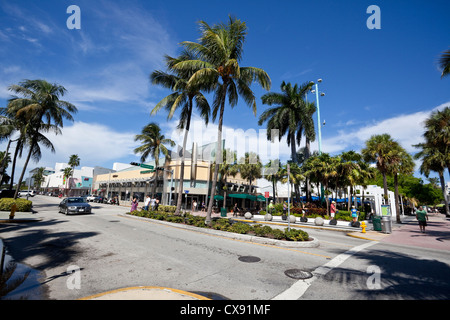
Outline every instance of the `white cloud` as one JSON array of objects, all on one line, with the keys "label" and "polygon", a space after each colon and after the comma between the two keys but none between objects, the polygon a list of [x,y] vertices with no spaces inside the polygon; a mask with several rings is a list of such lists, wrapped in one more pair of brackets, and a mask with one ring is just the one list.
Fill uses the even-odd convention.
[{"label": "white cloud", "polygon": [[[322,152],[337,153],[351,149],[358,151],[365,146],[365,142],[373,135],[386,133],[391,135],[391,137],[402,145],[409,153],[414,153],[418,150],[411,145],[421,143],[424,130],[424,121],[428,118],[432,111],[440,110],[450,105],[450,102],[446,102],[428,111],[422,111],[409,114],[404,114],[366,125],[353,130],[347,129],[338,131],[336,135],[332,137],[322,139]],[[317,141],[312,145],[318,150]]]}]

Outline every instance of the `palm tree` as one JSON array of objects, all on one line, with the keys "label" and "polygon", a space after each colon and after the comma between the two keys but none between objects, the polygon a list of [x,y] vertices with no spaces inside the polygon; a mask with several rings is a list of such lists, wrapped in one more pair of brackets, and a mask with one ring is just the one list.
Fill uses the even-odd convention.
[{"label": "palm tree", "polygon": [[185,51],[181,56],[176,59],[166,55],[166,63],[169,73],[157,70],[150,75],[150,79],[153,84],[158,84],[170,89],[174,92],[162,99],[154,108],[151,112],[151,116],[155,114],[164,107],[169,111],[168,120],[171,120],[177,109],[181,109],[180,114],[180,118],[178,128],[185,130],[183,144],[180,168],[180,177],[176,211],[174,215],[179,215],[181,210],[183,189],[184,174],[185,158],[185,154],[187,139],[189,133],[194,99],[196,103],[196,106],[207,125],[209,121],[210,107],[206,99],[200,90],[203,89],[208,91],[212,88],[190,85],[187,84],[194,72],[193,70],[188,70],[174,69],[173,66],[182,61],[191,60],[196,57],[191,52]]},{"label": "palm tree", "polygon": [[[224,192],[223,208],[226,208],[226,202],[227,190],[226,183],[229,176],[235,177],[239,171],[239,166],[237,163],[237,155],[236,151],[231,151],[230,149],[226,149],[223,153],[223,160],[221,164],[219,164],[219,180],[221,185]],[[216,169],[213,167],[217,164],[213,164],[211,169]]]},{"label": "palm tree", "polygon": [[[78,155],[75,154],[70,156],[69,161],[68,163],[71,169],[71,177],[70,177],[73,182],[73,176],[75,167],[76,167],[80,165],[80,157],[79,159]],[[69,180],[69,195],[70,193],[71,189],[71,185]]]},{"label": "palm tree", "polygon": [[73,168],[71,167],[67,167],[63,170],[63,174],[66,186],[65,189],[66,196],[69,196],[71,186],[70,183],[70,179],[73,175]]},{"label": "palm tree", "polygon": [[44,174],[45,168],[43,167],[39,167],[33,175],[32,177],[34,181],[34,186],[36,189],[40,189],[41,185],[44,181]]},{"label": "palm tree", "polygon": [[[220,146],[222,139],[222,129],[225,106],[227,95],[230,106],[234,107],[238,102],[238,95],[242,96],[247,105],[251,106],[256,116],[256,100],[250,86],[255,80],[266,90],[270,90],[270,78],[263,69],[252,67],[243,67],[239,65],[242,59],[243,47],[247,33],[247,27],[245,23],[235,18],[230,17],[227,24],[221,23],[211,27],[204,21],[199,22],[201,34],[199,43],[186,41],[181,44],[190,52],[194,52],[198,59],[182,61],[174,65],[175,69],[195,71],[188,83],[189,86],[215,86],[213,109],[213,121],[219,116],[218,125],[218,134],[215,157],[215,163],[218,164],[222,159],[222,150]],[[207,211],[206,222],[210,224],[213,201],[216,190],[219,166],[215,166],[211,195]]]},{"label": "palm tree", "polygon": [[[338,174],[338,169],[341,162],[340,157],[332,157],[327,153],[321,153],[320,155],[311,157],[307,160],[304,166],[305,174],[312,180],[323,184],[325,188],[325,195],[327,195],[329,185]],[[325,197],[326,200],[327,212],[329,212],[329,201],[328,196]]]},{"label": "palm tree", "polygon": [[441,78],[445,77],[443,76],[448,76],[450,73],[450,50],[447,50],[442,53],[439,63],[440,67],[442,70]]},{"label": "palm tree", "polygon": [[[161,133],[161,129],[158,124],[152,122],[144,127],[141,132],[142,133],[135,136],[135,141],[140,141],[142,145],[134,149],[134,154],[141,154],[140,162],[145,162],[148,156],[151,156],[155,161],[155,168],[159,167],[159,158],[161,153],[165,156],[167,161],[170,157],[169,152],[165,145],[175,146],[175,142],[173,140],[165,138],[165,136]],[[155,193],[158,177],[158,172],[156,169],[155,178],[152,190],[153,195]]]},{"label": "palm tree", "polygon": [[252,185],[252,181],[262,178],[262,165],[260,161],[259,155],[253,152],[246,152],[244,157],[241,158],[239,162],[239,171],[242,178],[249,181],[249,193],[251,193]]},{"label": "palm tree", "polygon": [[377,168],[383,176],[383,182],[385,203],[388,203],[388,198],[387,175],[389,172],[389,166],[391,163],[392,150],[396,148],[397,142],[394,141],[389,134],[381,134],[379,135],[374,135],[366,141],[366,146],[361,152],[365,161],[370,162],[375,162]]},{"label": "palm tree", "polygon": [[445,171],[445,155],[437,151],[433,148],[431,148],[425,144],[414,145],[423,149],[414,156],[415,159],[421,159],[422,163],[419,169],[421,173],[428,177],[431,170],[438,173],[444,198],[446,216],[448,217],[450,216],[449,209],[449,205],[445,190],[444,169]]},{"label": "palm tree", "polygon": [[265,165],[263,169],[264,177],[266,180],[272,183],[273,195],[274,202],[276,203],[276,190],[277,182],[282,180],[281,179],[281,173],[280,169],[281,169],[280,161],[281,160],[278,159],[274,160],[269,160],[269,162]]},{"label": "palm tree", "polygon": [[39,160],[41,156],[40,143],[49,148],[54,152],[54,148],[51,142],[41,133],[52,131],[59,135],[64,120],[73,121],[72,113],[76,113],[77,109],[73,104],[59,99],[66,94],[66,90],[63,86],[56,84],[52,84],[44,80],[25,80],[16,85],[11,85],[8,89],[21,97],[15,95],[9,100],[8,107],[8,112],[16,119],[20,121],[21,142],[25,140],[29,147],[29,153],[18,182],[14,198],[17,198],[18,192],[30,158],[32,155],[34,160]]},{"label": "palm tree", "polygon": [[267,121],[267,136],[270,141],[272,138],[272,130],[278,130],[279,134],[277,138],[281,139],[285,135],[287,135],[287,143],[291,148],[291,158],[294,163],[298,163],[297,159],[296,144],[300,145],[303,131],[307,130],[308,142],[315,138],[314,131],[314,123],[312,120],[312,115],[315,111],[315,107],[314,103],[306,103],[304,100],[305,94],[311,89],[312,83],[306,83],[301,86],[288,84],[283,81],[280,87],[283,93],[277,93],[271,92],[262,96],[262,103],[273,107],[268,109],[261,114],[258,123],[260,125]]},{"label": "palm tree", "polygon": [[391,164],[389,166],[389,172],[393,175],[394,179],[395,206],[397,214],[396,215],[396,219],[397,223],[401,223],[400,214],[400,208],[398,198],[399,198],[398,183],[398,174],[412,174],[414,170],[414,163],[412,158],[410,154],[406,152],[406,150],[398,144],[396,148],[392,150]]}]

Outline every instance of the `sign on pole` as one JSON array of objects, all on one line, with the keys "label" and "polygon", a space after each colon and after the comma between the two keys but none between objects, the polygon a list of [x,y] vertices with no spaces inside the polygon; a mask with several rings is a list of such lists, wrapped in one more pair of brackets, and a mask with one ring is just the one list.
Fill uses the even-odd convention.
[{"label": "sign on pole", "polygon": [[265,198],[269,198],[270,197],[270,193],[269,192],[265,192]]},{"label": "sign on pole", "polygon": [[140,167],[148,169],[154,169],[154,166],[151,165],[141,164],[140,163]]}]

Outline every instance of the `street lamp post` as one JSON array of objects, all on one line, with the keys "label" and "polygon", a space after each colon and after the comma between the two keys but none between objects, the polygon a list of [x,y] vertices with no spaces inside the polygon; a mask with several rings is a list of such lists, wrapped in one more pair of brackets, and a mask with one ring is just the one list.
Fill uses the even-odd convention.
[{"label": "street lamp post", "polygon": [[[321,140],[321,127],[322,125],[320,117],[319,95],[318,83],[322,83],[322,79],[320,77],[315,84],[315,90],[312,90],[313,94],[315,91],[316,99],[317,110],[318,124],[317,122],[318,128],[318,146],[319,154],[320,156],[322,151]],[[324,189],[322,183],[321,185],[321,202],[323,201],[324,197]],[[320,92],[320,97],[326,95],[322,92]]]}]

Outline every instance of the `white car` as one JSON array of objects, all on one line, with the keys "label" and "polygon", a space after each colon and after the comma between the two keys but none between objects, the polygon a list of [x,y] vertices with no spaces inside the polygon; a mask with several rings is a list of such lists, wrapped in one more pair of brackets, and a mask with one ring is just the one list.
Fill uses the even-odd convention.
[{"label": "white car", "polygon": [[97,196],[93,195],[90,195],[86,197],[86,201],[89,202],[93,202],[94,200]]},{"label": "white car", "polygon": [[31,191],[19,191],[18,196],[20,197],[24,196],[25,198],[27,195],[33,197],[35,194],[34,190],[29,190]]}]

